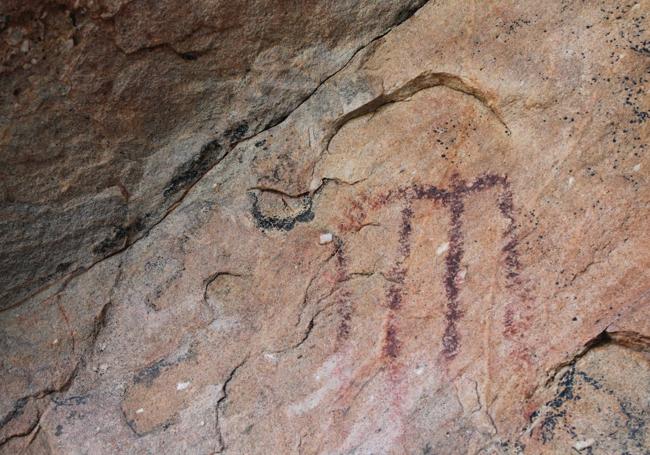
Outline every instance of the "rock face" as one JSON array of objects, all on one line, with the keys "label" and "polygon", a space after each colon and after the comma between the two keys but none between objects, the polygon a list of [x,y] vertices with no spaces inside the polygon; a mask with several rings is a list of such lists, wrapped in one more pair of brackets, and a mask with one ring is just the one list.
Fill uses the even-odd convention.
[{"label": "rock face", "polygon": [[[141,1],[86,7],[82,31],[97,39],[77,39],[75,74],[88,88],[72,96],[50,81],[62,76],[31,66],[39,93],[29,93],[30,107],[4,102],[15,118],[3,116],[3,144],[8,144],[3,225],[7,295],[0,317],[0,451],[36,453],[425,454],[466,453],[512,454],[609,453],[646,454],[650,443],[650,312],[648,100],[650,2],[471,2],[430,0],[408,19],[417,2],[353,2],[286,4],[276,12],[254,2],[226,3],[217,15],[206,2],[163,2],[159,10]],[[25,189],[25,175],[51,182]],[[103,216],[119,220],[108,236]],[[62,254],[74,265],[56,272]],[[77,118],[93,119],[97,127],[83,128]],[[46,19],[71,11],[53,6]],[[99,180],[123,176],[128,185]],[[176,100],[159,109],[160,96]],[[71,150],[55,153],[55,140]],[[45,282],[54,284],[25,299]],[[58,63],[73,57],[51,54]],[[92,114],[68,112],[68,105]]]},{"label": "rock face", "polygon": [[424,0],[374,1],[362,0],[291,2],[275,2],[270,10],[266,2],[243,0],[75,0],[5,0],[0,7],[0,166],[0,309],[12,306],[59,277],[82,270],[128,246],[159,221],[187,190],[236,144],[277,123],[367,43],[411,15]]}]

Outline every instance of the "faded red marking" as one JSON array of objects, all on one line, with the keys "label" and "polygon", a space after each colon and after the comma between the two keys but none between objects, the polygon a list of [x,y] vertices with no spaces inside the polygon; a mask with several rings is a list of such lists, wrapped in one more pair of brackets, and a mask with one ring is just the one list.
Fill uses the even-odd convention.
[{"label": "faded red marking", "polygon": [[345,221],[339,224],[339,228],[340,232],[345,233],[352,231],[356,231],[360,230],[363,225],[366,218],[366,212],[363,206],[358,201],[352,200],[350,202],[350,206],[343,215],[345,219]]},{"label": "faded red marking", "polygon": [[[351,321],[353,310],[350,299],[351,295],[349,291],[345,289],[339,292],[336,302],[336,307],[340,320],[336,338],[339,342],[348,339],[351,331]],[[347,259],[344,248],[344,243],[340,238],[336,237],[335,241],[336,253],[335,251],[336,271],[336,282],[340,283],[348,280]]]},{"label": "faded red marking", "polygon": [[[484,174],[468,184],[457,175],[453,175],[451,189],[442,189],[432,185],[415,184],[386,191],[373,197],[363,194],[360,198],[364,204],[353,200],[350,209],[345,213],[346,222],[340,225],[346,232],[357,229],[361,226],[366,216],[364,203],[374,210],[397,201],[402,201],[406,204],[401,213],[402,221],[400,226],[398,259],[387,277],[393,282],[386,291],[387,306],[389,311],[384,338],[384,353],[390,352],[389,358],[395,358],[399,351],[399,340],[396,316],[402,304],[404,283],[407,272],[405,264],[410,255],[411,249],[410,241],[413,212],[411,206],[412,200],[429,200],[440,203],[450,211],[449,249],[445,258],[445,269],[444,285],[447,302],[445,315],[446,325],[442,340],[442,353],[446,359],[453,359],[459,351],[460,341],[457,324],[463,315],[460,297],[460,278],[461,264],[464,254],[464,241],[462,217],[464,213],[464,197],[499,186],[503,189],[497,203],[500,214],[509,222],[503,236],[506,242],[502,249],[509,288],[519,283],[520,264],[518,252],[518,241],[514,211],[513,197],[507,177],[493,174]],[[506,309],[504,318],[505,334],[512,336],[519,330],[515,321],[515,309],[510,306]],[[348,335],[351,313],[342,310],[341,334]],[[338,306],[343,309],[347,306],[342,303]],[[342,251],[342,240],[338,250]],[[341,263],[345,260],[342,252]]]},{"label": "faded red marking", "polygon": [[337,335],[338,340],[345,340],[349,338],[351,327],[350,325],[351,323],[353,309],[350,300],[350,295],[349,291],[342,291],[337,301],[338,310],[336,311],[339,315],[340,319]]},{"label": "faded red marking", "polygon": [[398,313],[402,306],[404,290],[404,286],[407,270],[405,263],[410,255],[411,249],[412,220],[413,212],[409,201],[401,212],[401,222],[399,234],[399,239],[398,258],[394,267],[390,274],[393,281],[386,291],[387,304],[389,312],[387,316],[384,333],[384,340],[383,353],[385,358],[388,362],[392,362],[399,356],[401,344],[399,340],[397,319]]},{"label": "faded red marking", "polygon": [[400,349],[400,343],[397,336],[397,327],[396,327],[393,315],[390,315],[386,323],[384,342],[383,351],[384,355],[389,359],[395,359],[398,357]]},{"label": "faded red marking", "polygon": [[458,275],[460,271],[460,265],[464,254],[462,226],[462,216],[464,209],[462,198],[454,193],[447,204],[451,212],[451,226],[449,232],[449,249],[445,259],[446,270],[445,275],[445,291],[447,298],[447,309],[445,316],[447,323],[442,341],[443,347],[443,354],[448,358],[452,358],[457,354],[459,346],[459,336],[456,323],[461,317],[462,313],[459,308],[459,295],[460,289],[458,281]]},{"label": "faded red marking", "polygon": [[[404,421],[404,398],[409,387],[408,376],[400,359],[405,347],[400,337],[399,312],[407,303],[405,284],[408,272],[407,263],[411,253],[412,219],[414,215],[411,205],[414,200],[429,200],[446,208],[450,212],[449,237],[449,248],[445,258],[445,273],[443,282],[447,302],[445,314],[446,327],[441,342],[441,356],[443,361],[452,361],[461,348],[458,324],[463,315],[462,302],[460,297],[462,285],[461,268],[464,252],[463,218],[464,212],[464,198],[469,195],[499,186],[503,189],[499,196],[498,207],[501,216],[509,222],[503,234],[505,244],[502,249],[509,289],[519,282],[520,263],[517,249],[518,244],[512,194],[506,177],[488,174],[479,177],[470,184],[453,175],[451,189],[443,189],[430,185],[416,184],[387,191],[372,197],[363,192],[345,215],[342,232],[358,230],[367,216],[364,207],[375,210],[396,202],[404,203],[401,215],[397,260],[386,276],[385,302],[387,313],[383,326],[383,337],[380,355],[354,367],[351,375],[345,375],[347,384],[341,387],[336,401],[351,402],[365,384],[375,375],[385,372],[384,391],[388,405],[385,417],[390,423],[399,424]],[[353,309],[350,299],[350,292],[340,292],[336,305],[340,320],[337,336],[339,341],[349,339]],[[336,282],[348,280],[347,258],[343,240],[336,237]],[[504,324],[513,326],[516,316],[515,309],[508,306]],[[526,357],[527,353],[522,350],[515,350],[512,355],[517,359]],[[341,410],[341,418],[347,413],[349,407]],[[338,367],[334,374],[343,375]],[[343,425],[345,419],[337,419]],[[342,427],[341,431],[346,432],[348,428]]]},{"label": "faded red marking", "polygon": [[392,310],[398,310],[401,306],[401,289],[396,285],[391,285],[387,293],[388,299],[388,307]]}]

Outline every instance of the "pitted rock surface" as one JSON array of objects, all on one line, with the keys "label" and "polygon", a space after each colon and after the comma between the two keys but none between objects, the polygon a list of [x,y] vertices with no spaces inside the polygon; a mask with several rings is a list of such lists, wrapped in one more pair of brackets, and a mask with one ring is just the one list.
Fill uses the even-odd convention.
[{"label": "pitted rock surface", "polygon": [[[201,174],[162,220],[123,250],[0,313],[1,351],[0,451],[11,454],[24,447],[31,453],[430,454],[646,453],[650,444],[650,235],[648,231],[648,54],[650,2],[477,2],[429,1],[412,16],[360,50],[300,104],[286,119],[267,129],[251,128]],[[146,46],[188,53],[187,34],[164,33],[134,13],[115,21],[116,28],[133,26],[147,39],[123,32],[115,43],[128,54]],[[200,41],[200,19],[182,14],[192,38]],[[171,130],[168,138],[187,138]]]}]

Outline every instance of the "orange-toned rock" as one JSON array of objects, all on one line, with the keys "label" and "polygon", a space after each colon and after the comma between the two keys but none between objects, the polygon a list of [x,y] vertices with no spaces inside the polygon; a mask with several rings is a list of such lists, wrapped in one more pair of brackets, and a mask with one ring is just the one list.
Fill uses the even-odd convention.
[{"label": "orange-toned rock", "polygon": [[[429,1],[415,15],[361,51],[280,124],[241,142],[195,185],[163,221],[125,251],[3,313],[2,379],[9,387],[2,404],[7,428],[21,428],[3,447],[10,451],[20,444],[51,453],[410,454],[484,453],[493,454],[619,453],[644,454],[649,446],[650,256],[648,168],[647,23],[650,3],[492,2]],[[75,318],[49,326],[58,307]],[[66,348],[44,349],[53,337]]]}]

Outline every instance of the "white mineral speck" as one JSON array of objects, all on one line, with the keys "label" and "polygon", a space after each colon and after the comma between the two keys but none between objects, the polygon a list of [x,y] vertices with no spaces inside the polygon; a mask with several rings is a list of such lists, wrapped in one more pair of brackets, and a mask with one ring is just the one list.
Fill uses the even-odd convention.
[{"label": "white mineral speck", "polygon": [[438,247],[436,251],[436,255],[441,255],[446,252],[449,248],[449,242],[445,242]]},{"label": "white mineral speck", "polygon": [[315,191],[321,186],[322,182],[322,180],[317,178],[314,178],[311,182],[309,188],[310,191]]},{"label": "white mineral speck", "polygon": [[333,238],[333,235],[330,233],[324,233],[320,235],[319,239],[319,243],[322,245],[332,242]]},{"label": "white mineral speck", "polygon": [[144,412],[144,409],[142,408],[137,409],[135,412],[137,413],[135,414],[140,414]]},{"label": "white mineral speck", "polygon": [[579,451],[592,446],[595,442],[595,440],[591,438],[582,441],[578,441],[574,444],[574,448]]},{"label": "white mineral speck", "polygon": [[634,172],[638,172],[641,168],[641,164],[636,164],[633,168],[633,170]]},{"label": "white mineral speck", "polygon": [[188,388],[190,384],[190,382],[180,382],[179,384],[178,382],[176,389],[179,391],[184,390]]}]

